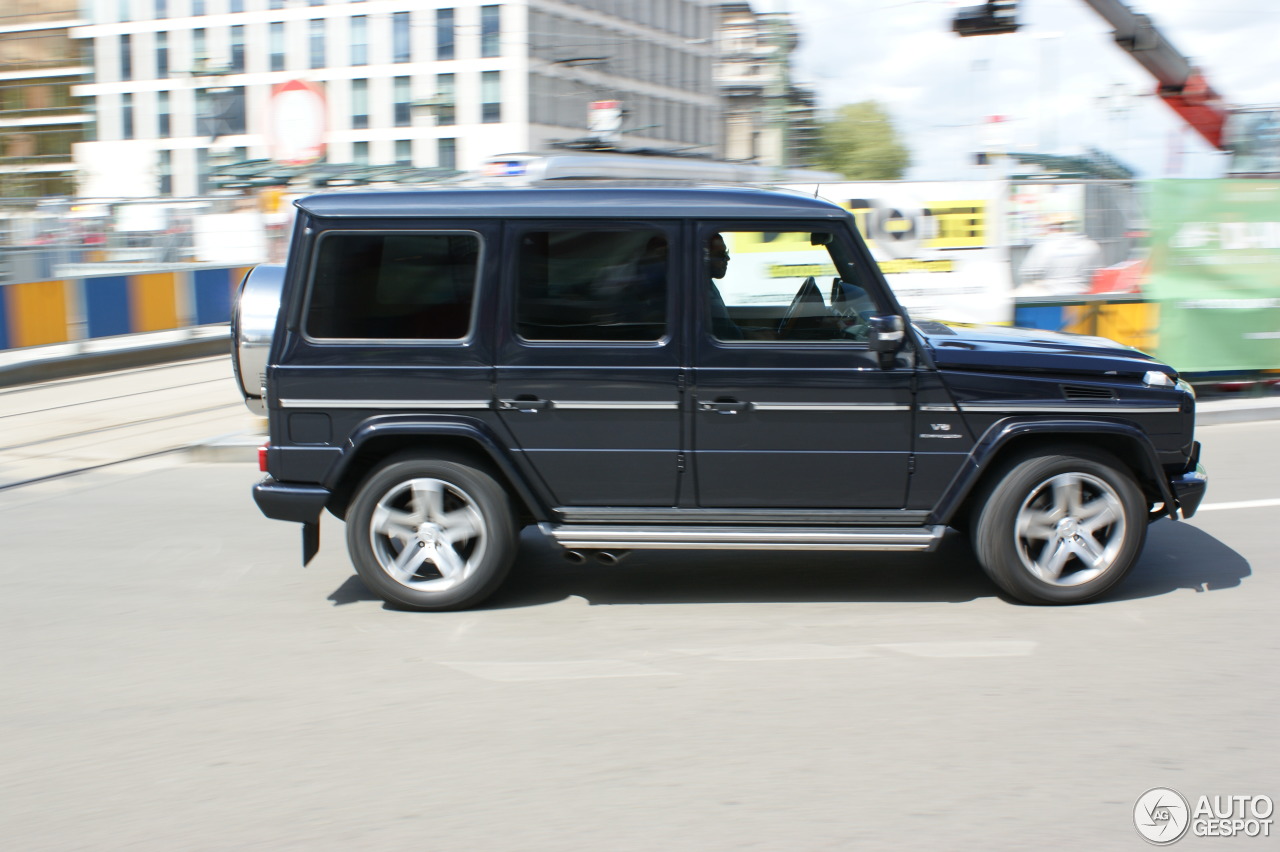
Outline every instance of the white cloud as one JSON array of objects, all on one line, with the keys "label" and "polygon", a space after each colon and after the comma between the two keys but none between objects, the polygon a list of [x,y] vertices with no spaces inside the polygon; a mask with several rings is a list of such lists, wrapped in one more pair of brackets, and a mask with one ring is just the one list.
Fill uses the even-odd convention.
[{"label": "white cloud", "polygon": [[[950,21],[956,9],[978,0],[752,0],[756,11],[791,11],[801,28],[801,46],[795,62],[795,79],[815,88],[825,109],[873,97],[887,105],[913,153],[912,178],[969,178],[981,173],[971,165],[987,115],[1008,117],[1003,133],[1011,146],[1054,153],[1080,153],[1091,148],[1104,149],[1147,176],[1211,176],[1219,173],[1224,160],[1154,96],[1155,81],[1111,39],[1110,26],[1082,0],[1022,0],[1018,7],[1022,28],[1017,34],[962,39],[951,32]],[[1146,0],[1129,6],[1150,16],[1172,44],[1204,70],[1208,79],[1229,104],[1242,106],[1280,104],[1280,54],[1273,47],[1280,30],[1280,4],[1272,0]]]}]

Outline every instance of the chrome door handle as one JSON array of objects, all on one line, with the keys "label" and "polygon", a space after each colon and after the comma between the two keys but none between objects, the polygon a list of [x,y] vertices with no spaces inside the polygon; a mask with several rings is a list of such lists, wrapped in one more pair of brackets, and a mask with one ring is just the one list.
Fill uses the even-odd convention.
[{"label": "chrome door handle", "polygon": [[698,402],[698,411],[729,415],[735,415],[750,408],[750,403],[736,400],[720,400],[711,402]]},{"label": "chrome door handle", "polygon": [[497,408],[502,411],[512,411],[522,413],[535,413],[551,408],[551,401],[533,398],[518,398],[516,399],[503,399],[497,400]]}]

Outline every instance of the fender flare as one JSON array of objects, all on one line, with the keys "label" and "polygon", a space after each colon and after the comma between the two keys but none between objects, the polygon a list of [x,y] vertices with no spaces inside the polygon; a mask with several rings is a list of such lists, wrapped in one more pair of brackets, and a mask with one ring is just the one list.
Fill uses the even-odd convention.
[{"label": "fender flare", "polygon": [[1105,434],[1128,440],[1138,450],[1129,460],[1143,478],[1155,483],[1159,490],[1166,515],[1177,519],[1177,501],[1150,440],[1140,428],[1128,421],[1101,419],[1044,419],[1011,417],[1000,420],[991,425],[976,443],[933,510],[928,523],[949,524],[966,500],[979,480],[999,456],[1002,449],[1015,439],[1030,435],[1058,437]]},{"label": "fender flare", "polygon": [[481,452],[507,479],[528,508],[541,520],[547,520],[550,515],[543,499],[527,480],[525,472],[521,470],[488,424],[473,418],[449,415],[388,414],[370,417],[352,432],[344,445],[342,453],[326,474],[324,486],[335,491],[344,480],[354,459],[373,441],[388,438],[461,438],[475,445]]}]

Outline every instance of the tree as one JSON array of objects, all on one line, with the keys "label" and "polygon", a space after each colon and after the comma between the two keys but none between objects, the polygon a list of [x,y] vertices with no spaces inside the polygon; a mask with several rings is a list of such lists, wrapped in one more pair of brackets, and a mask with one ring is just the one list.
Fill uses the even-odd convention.
[{"label": "tree", "polygon": [[817,167],[842,174],[847,180],[889,180],[901,178],[910,163],[910,153],[900,138],[885,107],[875,101],[868,100],[839,107],[833,117],[819,122],[819,137],[815,162]]}]

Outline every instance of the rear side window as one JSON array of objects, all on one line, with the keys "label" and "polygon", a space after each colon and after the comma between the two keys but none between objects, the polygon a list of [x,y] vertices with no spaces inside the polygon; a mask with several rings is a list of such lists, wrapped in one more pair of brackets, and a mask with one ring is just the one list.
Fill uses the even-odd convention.
[{"label": "rear side window", "polygon": [[656,229],[607,230],[566,228],[528,231],[522,235],[519,248],[516,320],[518,333],[524,339],[534,341],[657,341],[666,334],[666,312],[669,272],[668,239]]},{"label": "rear side window", "polygon": [[320,236],[304,329],[309,337],[321,339],[348,339],[455,340],[467,337],[471,329],[481,241],[476,233],[440,232],[331,232]]}]

